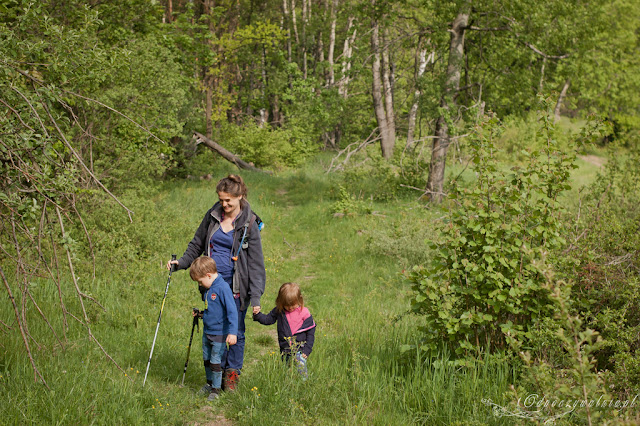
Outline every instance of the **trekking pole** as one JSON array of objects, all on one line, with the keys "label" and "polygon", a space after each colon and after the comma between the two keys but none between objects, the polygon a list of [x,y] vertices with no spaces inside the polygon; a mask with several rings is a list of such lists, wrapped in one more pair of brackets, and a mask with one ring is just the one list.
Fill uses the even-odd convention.
[{"label": "trekking pole", "polygon": [[[175,264],[171,264],[168,279],[163,298],[159,315],[156,328],[151,350],[150,353],[148,362],[143,383],[143,387],[145,385],[147,376],[149,369],[151,360],[155,345],[164,306],[169,287],[172,273],[175,270],[176,266]],[[172,261],[176,260],[176,255],[172,253]]]},{"label": "trekking pole", "polygon": [[194,330],[197,325],[198,329],[198,333],[199,331],[199,311],[197,308],[193,308],[193,312],[194,314],[193,318],[191,334],[189,342],[186,360],[185,362],[183,375],[182,379],[181,386],[184,386],[184,381],[186,373],[189,360],[190,351],[194,333]]}]

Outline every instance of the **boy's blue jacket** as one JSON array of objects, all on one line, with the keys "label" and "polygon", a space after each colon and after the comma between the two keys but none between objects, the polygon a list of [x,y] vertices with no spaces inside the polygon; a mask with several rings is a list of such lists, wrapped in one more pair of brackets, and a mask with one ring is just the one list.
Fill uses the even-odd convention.
[{"label": "boy's blue jacket", "polygon": [[237,308],[230,287],[222,277],[218,276],[213,282],[210,288],[205,292],[205,309],[203,315],[204,333],[210,335],[237,335],[238,331],[238,317]]},{"label": "boy's blue jacket", "polygon": [[307,356],[311,354],[315,338],[315,333],[316,325],[311,314],[305,319],[300,329],[301,331],[293,335],[285,312],[278,312],[277,308],[273,308],[268,314],[259,313],[253,315],[253,320],[265,325],[270,325],[277,322],[277,328],[278,340],[281,353],[286,354],[291,354],[291,345],[290,341],[295,337],[295,343],[300,345],[300,351]]}]

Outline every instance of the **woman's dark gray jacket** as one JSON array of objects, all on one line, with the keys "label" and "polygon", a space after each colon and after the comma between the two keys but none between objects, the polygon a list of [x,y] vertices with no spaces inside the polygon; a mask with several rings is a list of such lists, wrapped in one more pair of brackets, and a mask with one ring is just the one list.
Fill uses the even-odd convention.
[{"label": "woman's dark gray jacket", "polygon": [[[253,306],[260,306],[260,300],[265,288],[266,277],[260,232],[256,218],[248,202],[242,200],[241,211],[234,223],[234,236],[231,256],[235,256],[244,232],[244,227],[247,226],[247,234],[242,248],[239,253],[237,261],[235,261],[232,288],[233,294],[240,294],[241,310],[246,309],[248,302]],[[202,255],[210,256],[209,242],[212,236],[220,226],[223,211],[220,202],[217,202],[205,215],[194,236],[183,255],[178,261],[178,269],[187,269],[196,258]]]}]

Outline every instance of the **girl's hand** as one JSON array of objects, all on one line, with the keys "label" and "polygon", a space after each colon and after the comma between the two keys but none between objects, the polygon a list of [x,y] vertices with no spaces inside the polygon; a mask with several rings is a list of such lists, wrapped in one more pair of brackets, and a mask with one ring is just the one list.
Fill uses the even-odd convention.
[{"label": "girl's hand", "polygon": [[228,335],[226,340],[226,344],[227,342],[231,347],[231,345],[235,345],[237,342],[237,336],[235,335]]}]

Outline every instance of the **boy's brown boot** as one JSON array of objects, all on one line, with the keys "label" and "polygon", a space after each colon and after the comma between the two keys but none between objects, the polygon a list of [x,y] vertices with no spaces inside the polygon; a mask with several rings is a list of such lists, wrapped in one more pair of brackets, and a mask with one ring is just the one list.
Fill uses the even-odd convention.
[{"label": "boy's brown boot", "polygon": [[225,369],[223,374],[222,383],[222,388],[223,390],[232,392],[235,391],[239,376],[238,370],[234,369]]}]

